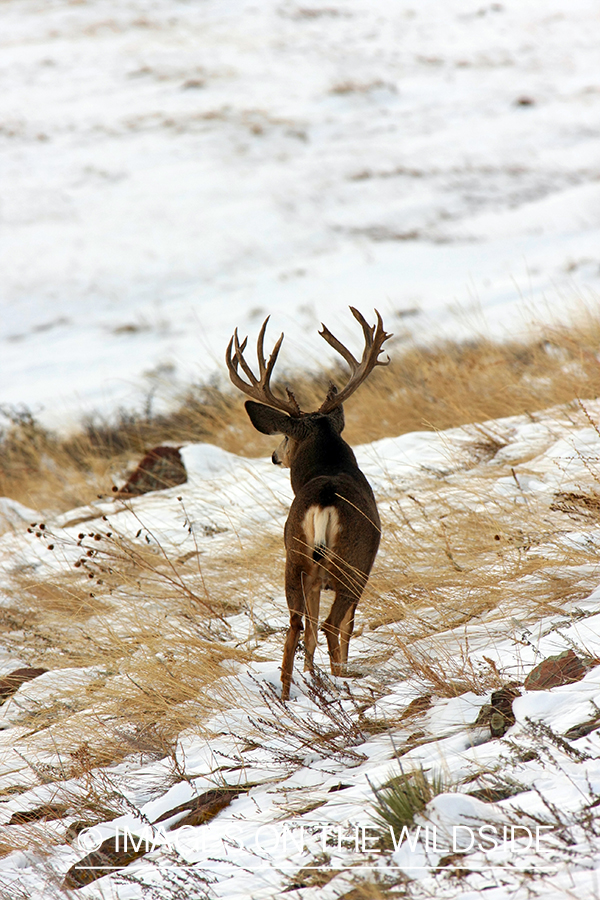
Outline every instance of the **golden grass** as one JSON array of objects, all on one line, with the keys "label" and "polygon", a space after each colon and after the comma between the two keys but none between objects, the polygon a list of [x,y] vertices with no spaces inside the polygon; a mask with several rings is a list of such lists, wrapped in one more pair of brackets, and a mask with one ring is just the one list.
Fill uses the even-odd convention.
[{"label": "golden grass", "polygon": [[[50,584],[26,573],[16,577],[10,607],[4,609],[4,645],[26,655],[29,662],[52,670],[97,667],[87,684],[55,690],[40,708],[24,710],[20,721],[30,729],[38,749],[68,755],[84,743],[95,766],[102,766],[131,753],[170,755],[180,732],[191,726],[200,731],[211,713],[239,700],[217,685],[240,664],[281,651],[283,635],[272,637],[270,624],[254,613],[269,595],[283,600],[284,553],[281,538],[260,535],[251,543],[238,542],[232,552],[187,559],[171,558],[162,548],[129,541],[117,535],[97,541],[87,533],[80,551],[85,564],[57,576]],[[502,685],[505,680],[493,665],[474,668],[467,647],[450,657],[436,638],[486,615],[500,621],[515,613],[523,623],[564,611],[565,603],[584,597],[596,583],[598,558],[594,548],[576,549],[563,543],[562,535],[574,527],[568,513],[532,496],[523,504],[492,494],[497,478],[511,474],[510,463],[486,465],[481,430],[471,429],[473,439],[453,461],[457,473],[467,470],[458,486],[453,479],[424,473],[411,494],[390,482],[385,502],[380,503],[383,526],[382,549],[357,612],[356,632],[377,629],[387,637],[364,664],[350,646],[350,670],[376,678],[394,656],[393,668],[422,679],[423,692],[452,697],[470,689],[479,694]],[[233,643],[226,617],[244,610],[253,624],[249,641]],[[564,411],[565,424],[587,425],[586,413],[574,405]],[[86,546],[94,547],[94,556],[86,557]]]},{"label": "golden grass", "polygon": [[[97,543],[91,538],[80,548],[86,565],[57,574],[51,582],[32,578],[28,573],[12,576],[11,605],[3,610],[3,645],[59,675],[65,672],[64,684],[55,679],[42,703],[23,703],[15,721],[29,730],[28,745],[35,745],[37,752],[54,753],[68,761],[74,749],[83,745],[92,766],[104,766],[132,753],[155,757],[172,755],[178,735],[191,726],[201,730],[209,715],[231,702],[232,698],[211,693],[211,686],[251,658],[253,648],[234,644],[225,616],[246,608],[251,616],[248,583],[248,558],[228,567],[223,560],[211,568],[206,579],[199,566],[184,574],[185,567],[158,548],[141,545],[116,535]],[[70,682],[72,669],[92,669],[82,681]],[[86,544],[94,545],[94,557],[85,556]],[[268,559],[269,545],[263,543],[261,558]],[[66,768],[73,778],[70,762]]]},{"label": "golden grass", "polygon": [[[448,627],[456,627],[487,611],[497,608],[508,596],[515,595],[529,608],[536,608],[540,615],[556,612],[566,600],[584,596],[595,576],[582,577],[580,584],[566,584],[559,574],[563,569],[598,562],[593,550],[568,547],[561,541],[565,531],[573,527],[563,513],[546,508],[542,502],[531,500],[529,506],[488,499],[495,479],[507,474],[510,467],[492,469],[486,478],[471,478],[471,489],[480,491],[480,499],[487,502],[488,509],[467,510],[461,501],[453,502],[453,489],[443,485],[424,483],[418,494],[420,508],[407,497],[399,498],[384,521],[384,552],[373,574],[368,593],[373,625],[396,621],[410,614],[414,621],[422,608],[443,610]],[[429,518],[422,518],[425,509]]]},{"label": "golden grass", "polygon": [[[479,694],[498,688],[507,680],[490,660],[488,667],[474,666],[470,658],[466,626],[486,621],[492,644],[496,636],[511,637],[511,616],[523,627],[547,616],[564,615],[597,586],[600,554],[593,543],[575,546],[563,539],[568,532],[590,525],[588,496],[594,498],[597,474],[592,470],[577,504],[560,502],[533,493],[519,502],[493,493],[498,478],[509,478],[515,473],[510,463],[469,467],[468,459],[455,458],[456,469],[470,469],[457,485],[453,477],[439,477],[423,474],[417,489],[408,494],[401,491],[382,508],[382,548],[357,613],[357,629],[389,629],[391,641],[379,660],[385,671],[385,662],[395,655],[395,661],[404,658],[403,674],[421,677],[424,691],[450,697],[471,690]],[[575,404],[553,412],[566,426],[588,426],[588,413]],[[443,637],[453,630],[464,635],[453,642],[461,648],[453,651]]]},{"label": "golden grass", "polygon": [[404,886],[408,880],[402,872],[390,885],[386,885],[383,881],[379,882],[375,874],[375,880],[371,880],[363,876],[357,876],[353,879],[354,886],[342,894],[338,895],[339,900],[390,900],[390,898],[395,898],[407,896],[406,892],[401,887],[399,890],[399,885]]},{"label": "golden grass", "polygon": [[[539,326],[523,341],[494,342],[483,338],[464,343],[446,342],[430,347],[390,345],[392,364],[376,370],[346,406],[346,438],[352,445],[417,430],[441,429],[539,410],[580,397],[600,396],[600,311],[585,308],[567,325]],[[95,416],[87,419],[76,433],[62,439],[43,428],[26,409],[4,411],[11,419],[0,438],[0,496],[9,496],[42,511],[63,511],[112,492],[113,477],[120,477],[150,448],[166,441],[180,444],[206,440],[238,455],[259,456],[271,452],[272,442],[249,427],[241,395],[229,387],[203,386],[189,389],[170,415],[121,411],[111,423]],[[341,368],[316,377],[301,376],[292,382],[303,407],[316,408],[324,397],[330,378],[342,384],[347,376]]]}]

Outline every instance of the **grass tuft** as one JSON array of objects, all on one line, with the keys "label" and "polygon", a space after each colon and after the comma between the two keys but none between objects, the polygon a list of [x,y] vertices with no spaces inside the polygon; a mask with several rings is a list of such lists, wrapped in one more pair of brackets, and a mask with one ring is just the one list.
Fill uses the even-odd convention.
[{"label": "grass tuft", "polygon": [[369,782],[376,797],[372,814],[376,823],[382,830],[382,839],[386,847],[394,847],[394,842],[390,829],[392,830],[396,841],[400,838],[403,829],[409,829],[413,824],[416,816],[422,812],[430,801],[436,796],[449,790],[441,774],[427,775],[422,767],[406,774],[400,766],[401,774],[390,778],[384,786],[377,788]]}]

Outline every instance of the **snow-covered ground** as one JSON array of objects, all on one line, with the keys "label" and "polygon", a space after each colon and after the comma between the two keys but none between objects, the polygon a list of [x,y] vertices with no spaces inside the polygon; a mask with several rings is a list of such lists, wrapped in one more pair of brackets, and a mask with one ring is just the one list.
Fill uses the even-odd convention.
[{"label": "snow-covered ground", "polygon": [[[122,504],[105,502],[64,514],[37,535],[26,531],[40,516],[10,500],[0,499],[0,607],[4,629],[0,676],[41,660],[51,670],[25,683],[0,707],[0,887],[7,896],[52,900],[69,868],[120,828],[167,843],[122,871],[76,892],[88,898],[188,897],[265,898],[338,899],[362,877],[402,883],[414,898],[599,897],[600,634],[597,519],[600,403],[589,401],[586,414],[576,406],[439,434],[404,435],[358,449],[359,460],[375,489],[384,524],[382,547],[349,652],[359,678],[305,682],[299,672],[287,707],[276,700],[286,610],[279,572],[265,576],[268,589],[250,605],[239,581],[256,570],[256,536],[279,542],[291,494],[286,475],[265,460],[243,460],[207,445],[183,448],[189,483]],[[595,304],[600,281],[600,10],[595,0],[501,2],[344,0],[338,3],[261,0],[9,0],[0,4],[0,404],[28,404],[45,422],[66,429],[85,411],[137,405],[151,392],[163,403],[190,380],[222,375],[224,348],[235,325],[252,335],[269,312],[274,333],[286,329],[285,365],[319,365],[326,347],[314,334],[321,318],[351,346],[357,337],[347,306],[381,310],[387,330],[427,340],[436,335],[517,334],[530,318],[559,314],[578,297]],[[110,530],[124,546],[160,548],[174,566],[200,559],[208,577],[237,565],[238,610],[219,622],[219,648],[250,648],[254,662],[232,665],[212,690],[238,700],[206,721],[200,699],[187,701],[199,724],[180,733],[175,760],[135,751],[122,763],[79,773],[63,744],[71,733],[85,743],[105,722],[89,698],[101,683],[125,692],[128,678],[112,665],[77,666],[34,625],[26,631],[19,577],[50,585],[72,588],[75,562],[97,558],[94,537]],[[447,789],[432,801],[400,848],[382,853],[372,840],[372,789],[400,770],[442,775]],[[73,643],[129,634],[136,610],[117,591],[95,614],[72,619]],[[577,682],[537,691],[522,688],[524,679],[543,658],[573,649],[585,669]],[[245,789],[211,821],[178,830],[175,806],[226,786]],[[519,681],[514,723],[503,737],[491,737],[491,685]],[[161,621],[166,649],[190,622],[144,595],[138,596],[140,620]],[[108,809],[98,825],[76,836],[77,801],[95,792]],[[12,815],[62,803],[57,819],[8,825]],[[328,671],[322,645],[316,660]]]},{"label": "snow-covered ground", "polygon": [[[362,677],[311,682],[298,671],[289,704],[278,701],[280,656],[287,617],[282,589],[255,592],[254,603],[227,617],[219,646],[255,646],[255,662],[235,666],[210,689],[234,699],[222,711],[195,725],[179,734],[175,774],[172,760],[135,752],[123,763],[69,778],[63,734],[92,735],[103,714],[85,695],[98,680],[124,684],[114,664],[56,668],[23,685],[1,708],[0,814],[4,843],[24,845],[0,858],[0,887],[16,883],[29,898],[58,898],[62,879],[74,864],[99,865],[88,853],[107,841],[148,838],[150,852],[142,859],[77,891],[77,896],[93,898],[189,897],[264,898],[338,899],[364,878],[399,885],[408,879],[410,897],[597,898],[600,851],[597,811],[600,794],[600,624],[598,588],[586,597],[583,585],[597,584],[600,531],[589,511],[597,501],[600,401],[588,401],[584,411],[575,405],[436,434],[410,434],[358,448],[358,460],[374,486],[383,520],[383,542],[372,580],[381,592],[385,570],[395,613],[377,619],[371,597],[362,598],[350,656]],[[199,554],[206,574],[222,560],[247,566],[262,555],[267,537],[281,534],[290,495],[287,474],[264,460],[244,460],[205,444],[182,451],[190,477],[186,484],[121,503],[99,502],[46,523],[43,532],[25,531],[35,513],[7,500],[12,519],[0,541],[3,603],[14,616],[11,576],[19,574],[60,585],[78,559],[94,565],[94,534],[120,536],[143,548],[149,542],[177,562]],[[431,801],[396,849],[383,852],[376,842],[381,833],[371,817],[375,787],[399,772],[398,754],[404,773],[420,769],[444,778],[445,790]],[[411,540],[423,546],[447,593],[439,603],[418,601],[403,577]],[[523,680],[542,659],[574,650],[581,668],[574,683],[537,690],[523,688]],[[490,734],[491,682],[519,684],[512,725],[501,738]],[[73,634],[125,633],[131,611],[117,590],[105,608]],[[184,824],[182,804],[228,788],[241,792],[210,821]],[[99,785],[118,812],[76,835],[76,798],[98,795]],[[47,823],[7,824],[15,814],[63,803],[63,812]],[[476,579],[502,592],[475,610],[468,575],[474,565]],[[163,614],[164,658],[168,660],[175,608]],[[59,718],[33,728],[33,715],[50,704]],[[454,538],[453,521],[473,515],[474,530]],[[4,650],[0,675],[26,663]],[[407,593],[402,612],[392,600],[394,581]],[[141,586],[136,600],[143,618],[152,606]],[[413,663],[423,659],[440,678],[437,688],[424,667]],[[326,652],[319,646],[318,664],[327,672]],[[13,620],[12,647],[20,640]],[[417,585],[420,561],[411,569]],[[494,441],[482,451],[485,434]]]},{"label": "snow-covered ground", "polygon": [[596,0],[509,0],[499,3],[484,0],[295,2],[291,0],[22,0],[0,4],[0,404],[27,404],[47,422],[65,429],[85,411],[136,405],[152,390],[163,401],[189,380],[204,380],[222,369],[223,350],[235,324],[253,333],[263,316],[272,312],[274,329],[285,328],[287,362],[316,364],[324,348],[314,347],[315,326],[322,318],[348,338],[347,304],[382,310],[388,330],[426,340],[437,333],[463,335],[486,329],[515,334],[529,318],[560,312],[576,297],[592,298],[600,285],[600,54],[600,13]]}]

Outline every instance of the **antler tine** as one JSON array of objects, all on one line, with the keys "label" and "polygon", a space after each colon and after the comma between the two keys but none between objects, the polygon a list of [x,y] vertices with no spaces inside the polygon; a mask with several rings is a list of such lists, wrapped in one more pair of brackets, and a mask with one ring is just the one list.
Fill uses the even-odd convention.
[{"label": "antler tine", "polygon": [[[270,314],[264,321],[259,332],[257,343],[257,355],[259,367],[260,379],[264,376],[266,369],[264,354],[264,339],[266,328],[270,318]],[[277,345],[276,350],[280,346],[283,335],[282,334]]]},{"label": "antler tine", "polygon": [[[259,382],[245,360],[243,353],[246,347],[248,338],[246,336],[240,346],[236,327],[234,334],[235,350],[234,364],[235,364],[236,371],[239,364],[251,383],[252,386],[257,386]],[[242,385],[246,383],[240,377],[239,380]]]},{"label": "antler tine", "polygon": [[[264,353],[264,338],[267,325],[270,317],[267,317],[261,327],[257,341],[257,355],[259,370],[258,379],[247,363],[243,354],[247,344],[247,338],[240,344],[237,328],[227,347],[226,356],[226,362],[232,383],[245,394],[262,403],[285,412],[292,416],[297,417],[303,415],[293,394],[287,389],[288,400],[274,396],[270,386],[270,380],[284,337],[283,332],[276,343],[267,362]],[[244,381],[237,368],[241,367],[249,382]]]},{"label": "antler tine", "polygon": [[389,357],[385,360],[378,360],[384,343],[392,336],[384,331],[381,315],[376,309],[377,322],[376,326],[370,326],[360,312],[355,307],[350,307],[351,312],[362,328],[365,341],[365,346],[360,364],[349,350],[323,325],[320,334],[332,347],[338,351],[349,365],[351,372],[351,377],[343,389],[338,393],[330,388],[319,412],[325,414],[343,403],[359,386],[376,366],[387,366],[390,361]]},{"label": "antler tine", "polygon": [[[366,346],[369,347],[372,345],[376,326],[369,326],[369,325],[359,310],[353,307],[349,307],[354,317],[361,325],[365,338]],[[382,329],[382,321],[380,315],[376,309],[375,311],[377,318],[377,326]]]},{"label": "antler tine", "polygon": [[271,375],[278,356],[284,336],[282,332],[272,351],[268,362],[265,369],[264,364],[264,357],[262,361],[261,372],[261,379],[264,374],[265,381],[270,393],[270,388],[269,384]]},{"label": "antler tine", "polygon": [[[245,347],[248,339],[245,339],[241,347],[241,349],[238,341],[237,328],[229,343],[226,352],[226,362],[232,383],[238,387],[245,384],[242,380],[237,370],[239,360],[238,351],[241,353]],[[235,354],[233,356],[234,344],[235,342]]]},{"label": "antler tine", "polygon": [[329,330],[322,322],[322,330],[318,333],[336,350],[340,353],[353,371],[357,368],[359,364],[352,354]]}]

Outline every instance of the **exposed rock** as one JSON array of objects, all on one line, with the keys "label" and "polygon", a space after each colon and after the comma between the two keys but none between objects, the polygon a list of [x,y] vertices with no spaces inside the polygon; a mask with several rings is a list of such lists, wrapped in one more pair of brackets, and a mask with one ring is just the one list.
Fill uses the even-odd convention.
[{"label": "exposed rock", "polygon": [[[62,889],[77,889],[89,884],[103,876],[128,865],[153,849],[152,839],[146,840],[139,836],[137,845],[128,845],[127,840],[120,840],[118,836],[112,836],[102,842],[101,846],[73,865],[66,873]],[[163,813],[153,824],[164,822],[180,813],[187,813],[167,830],[174,831],[184,826],[196,826],[208,822],[227,806],[240,794],[249,790],[252,784],[233,788],[215,788],[204,793]]]},{"label": "exposed rock", "polygon": [[54,804],[48,803],[29,810],[15,812],[8,823],[8,825],[21,825],[33,822],[47,821],[51,821],[63,818],[69,809],[65,804]]},{"label": "exposed rock", "polygon": [[[527,690],[545,690],[555,687],[579,681],[584,677],[591,665],[587,665],[577,656],[573,650],[568,650],[554,656],[549,657],[536,666],[525,679],[524,686]],[[594,660],[593,666],[599,661]]]},{"label": "exposed rock", "polygon": [[45,673],[48,670],[44,668],[24,667],[15,670],[9,674],[0,679],[0,703],[13,694],[25,683]]},{"label": "exposed rock", "polygon": [[124,498],[141,495],[151,491],[161,490],[182,484],[187,481],[187,473],[178,447],[159,446],[152,449],[147,453],[124,485],[116,491],[116,498]]},{"label": "exposed rock", "polygon": [[515,723],[516,719],[512,707],[513,702],[521,693],[519,686],[511,684],[503,688],[492,693],[491,700],[490,731],[493,737],[500,737]]}]

